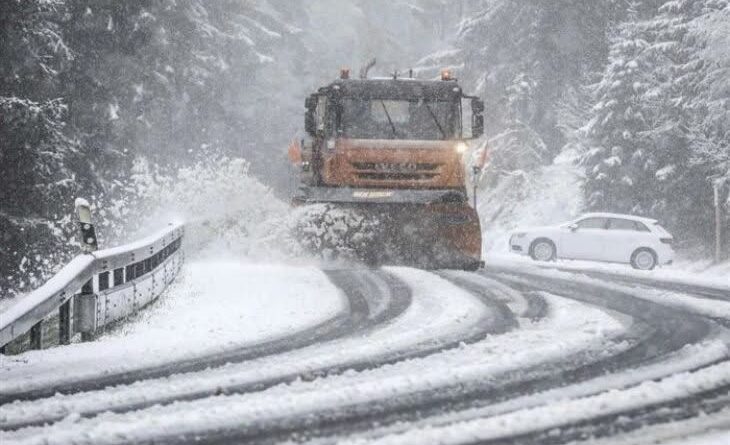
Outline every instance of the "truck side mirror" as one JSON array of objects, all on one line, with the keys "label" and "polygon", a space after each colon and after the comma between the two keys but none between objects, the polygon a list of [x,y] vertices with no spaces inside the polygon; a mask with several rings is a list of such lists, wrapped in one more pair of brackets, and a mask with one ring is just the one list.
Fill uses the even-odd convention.
[{"label": "truck side mirror", "polygon": [[305,100],[305,108],[309,111],[313,111],[316,107],[317,103],[317,99],[316,95],[309,95]]},{"label": "truck side mirror", "polygon": [[477,98],[473,98],[471,102],[472,114],[472,138],[477,138],[481,137],[484,133],[484,118],[482,114],[485,109],[484,102]]},{"label": "truck side mirror", "polygon": [[310,136],[315,137],[316,135],[316,126],[315,122],[314,113],[308,110],[305,114],[305,130]]},{"label": "truck side mirror", "polygon": [[315,137],[317,129],[316,130],[315,112],[317,104],[317,100],[316,95],[312,95],[305,99],[305,106],[306,110],[305,115],[305,130],[310,136]]},{"label": "truck side mirror", "polygon": [[472,122],[472,138],[477,138],[481,137],[484,133],[484,117],[481,115],[474,115]]},{"label": "truck side mirror", "polygon": [[484,112],[485,108],[484,102],[478,98],[474,98],[473,100],[472,98],[472,110],[473,114],[480,114]]}]

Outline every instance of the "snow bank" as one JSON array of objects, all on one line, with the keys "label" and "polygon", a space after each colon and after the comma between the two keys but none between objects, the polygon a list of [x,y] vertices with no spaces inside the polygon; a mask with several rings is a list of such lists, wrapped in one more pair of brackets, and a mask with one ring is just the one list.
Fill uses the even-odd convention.
[{"label": "snow bank", "polygon": [[655,445],[727,445],[730,441],[730,407],[713,414],[705,414],[685,420],[677,420],[663,424],[646,426],[635,431],[621,435],[615,435],[602,439],[595,439],[590,441],[590,445],[647,445],[647,438],[651,438],[651,443]]},{"label": "snow bank", "polygon": [[579,215],[583,209],[582,172],[576,164],[577,152],[567,150],[557,157],[552,165],[541,167],[529,172],[519,170],[501,174],[494,187],[480,190],[478,197],[478,211],[481,219],[483,235],[483,246],[485,254],[508,253],[508,241],[510,232],[520,227],[541,226],[565,222]]},{"label": "snow bank", "polygon": [[[501,267],[513,269],[517,272],[526,272],[537,276],[554,277],[611,287],[622,292],[627,292],[635,297],[708,317],[730,319],[730,302],[696,296],[679,290],[673,290],[653,289],[648,283],[646,288],[638,290],[633,287],[623,284],[614,284],[610,282],[610,277],[614,275],[619,279],[623,277],[630,279],[634,277],[662,281],[669,285],[692,285],[705,286],[715,289],[726,289],[730,294],[730,276],[726,275],[722,277],[695,275],[670,269],[649,272],[637,271],[618,265],[573,261],[559,261],[555,263],[539,263],[525,257],[500,255],[494,255],[487,258],[487,267],[491,264],[497,264]],[[608,278],[597,278],[585,277],[583,273],[596,272],[610,274]]]},{"label": "snow bank", "polygon": [[140,204],[135,213],[139,214],[138,229],[146,230],[166,224],[170,221],[183,220],[186,224],[185,250],[187,254],[214,256],[227,253],[234,256],[262,259],[275,257],[276,252],[285,250],[281,244],[285,242],[276,230],[287,219],[288,205],[276,197],[272,191],[249,173],[250,164],[244,160],[223,157],[180,169],[175,176],[154,175],[145,163],[141,162],[137,165],[133,179],[136,198]]},{"label": "snow bank", "polygon": [[[2,392],[43,387],[55,381],[72,377],[78,379],[107,373],[127,371],[232,349],[284,336],[320,323],[347,309],[347,304],[340,292],[321,271],[313,268],[266,265],[247,265],[237,262],[208,261],[188,263],[167,294],[147,310],[142,311],[125,324],[94,341],[41,351],[32,351],[20,356],[0,356],[0,377],[3,381]],[[59,376],[58,368],[65,371]]]},{"label": "snow bank", "polygon": [[[108,414],[92,419],[71,420],[45,428],[26,430],[0,437],[7,440],[47,440],[51,443],[65,443],[84,437],[96,443],[114,441],[119,433],[131,441],[141,441],[160,434],[171,433],[179,434],[215,428],[225,428],[322,411],[343,409],[358,404],[378,402],[453,385],[480,382],[519,371],[532,364],[559,359],[590,348],[602,355],[629,347],[629,343],[611,344],[616,337],[624,332],[625,326],[610,314],[595,307],[547,295],[551,313],[539,323],[529,323],[521,329],[418,359],[407,360],[363,372],[347,371],[343,374],[307,382],[297,381],[289,385],[281,385],[256,393],[216,397],[155,407],[122,415]],[[401,350],[411,350],[418,344],[438,342],[468,330],[483,318],[484,308],[475,298],[437,276],[418,270],[396,268],[390,269],[415,290],[412,306],[398,319],[366,335],[343,339],[293,352],[203,373],[177,376],[161,381],[145,381],[129,387],[46,400],[39,404],[20,404],[3,407],[0,414],[11,420],[17,416],[35,418],[45,410],[73,412],[106,403],[102,399],[137,400],[140,396],[146,401],[160,394],[219,385],[223,382],[231,384],[298,371],[310,370],[355,359],[371,358]]]},{"label": "snow bank", "polygon": [[501,266],[528,267],[562,270],[568,272],[600,272],[625,276],[628,278],[653,279],[671,284],[673,283],[702,286],[719,289],[726,289],[730,293],[730,262],[710,266],[709,261],[680,261],[673,265],[660,267],[652,271],[640,271],[632,269],[630,265],[586,261],[568,260],[560,260],[551,263],[537,262],[528,257],[512,254],[488,252],[485,259],[487,263],[497,264]]},{"label": "snow bank", "polygon": [[134,181],[134,194],[142,205],[134,212],[139,214],[137,226],[146,230],[166,224],[170,221],[182,220],[186,222],[185,252],[195,258],[234,258],[240,261],[280,261],[313,264],[316,257],[330,258],[341,257],[350,258],[354,256],[348,246],[366,244],[373,227],[368,227],[361,217],[341,209],[333,209],[323,205],[316,205],[293,208],[274,194],[272,190],[249,173],[249,163],[242,159],[224,158],[199,163],[192,167],[180,169],[174,177],[153,174],[143,161],[138,164]]},{"label": "snow bank", "polygon": [[[133,384],[65,396],[58,396],[40,401],[9,404],[0,407],[0,418],[10,421],[25,419],[37,419],[44,415],[62,413],[76,413],[94,409],[110,409],[118,404],[141,403],[166,397],[179,397],[185,394],[246,384],[293,375],[302,375],[335,366],[347,366],[354,361],[381,360],[399,353],[410,352],[459,339],[476,329],[477,325],[484,322],[487,309],[475,297],[437,276],[426,272],[400,268],[391,270],[414,289],[416,297],[403,314],[386,324],[380,325],[377,329],[285,353],[200,372],[175,375],[166,378],[141,381]],[[187,415],[193,415],[198,419],[188,424],[192,428],[215,421],[217,417],[238,414],[228,409],[210,411],[209,404],[222,406],[217,398],[210,398],[205,401],[173,405],[162,408],[161,416],[170,409],[188,414],[179,416],[175,415],[164,421],[188,423]],[[114,438],[112,421],[95,432],[92,442],[99,443]],[[68,443],[72,436],[95,425],[105,416],[68,430],[68,436],[58,436],[59,443]],[[290,397],[278,394],[268,401],[267,407],[278,410],[284,407],[297,408],[289,403]],[[255,412],[262,408],[248,403],[246,394],[231,398],[245,400],[237,409]],[[25,431],[30,434],[39,433],[44,436],[56,428],[68,429],[63,422],[45,431]],[[134,434],[145,434],[147,421],[142,421]],[[16,385],[16,380],[3,379],[4,386]],[[16,372],[12,378],[24,378],[21,372]],[[412,368],[418,373],[424,369],[417,365]],[[149,429],[148,433],[155,434],[160,429]],[[0,434],[0,441],[12,438]],[[194,414],[202,406],[197,403],[204,403],[206,407]],[[437,377],[443,373],[433,371],[432,375]],[[125,430],[131,425],[123,420]],[[150,416],[144,409],[142,416]],[[300,409],[307,409],[303,403]]]},{"label": "snow bank", "polygon": [[[494,183],[494,187],[479,190],[478,207],[483,233],[483,249],[486,262],[509,263],[519,261],[533,263],[531,259],[510,253],[508,243],[510,234],[516,230],[539,226],[554,225],[572,220],[584,213],[583,182],[584,178],[582,168],[577,165],[577,152],[568,149],[555,159],[552,165],[541,167],[529,172],[520,170],[502,174]],[[678,251],[678,258],[674,265],[661,267],[649,272],[632,270],[629,265],[579,261],[561,261],[556,264],[583,269],[615,272],[632,275],[685,282],[689,284],[730,287],[730,260],[715,266],[711,260],[691,260]]]},{"label": "snow bank", "polygon": [[443,444],[485,441],[537,431],[547,430],[597,417],[620,413],[624,410],[637,408],[665,402],[705,391],[710,388],[723,386],[730,383],[730,361],[691,372],[682,373],[657,381],[650,381],[627,389],[607,391],[598,395],[572,400],[556,400],[544,406],[512,412],[507,414],[464,422],[459,422],[443,427],[425,427],[399,435],[388,436],[370,442],[380,444],[409,444],[438,443]]}]

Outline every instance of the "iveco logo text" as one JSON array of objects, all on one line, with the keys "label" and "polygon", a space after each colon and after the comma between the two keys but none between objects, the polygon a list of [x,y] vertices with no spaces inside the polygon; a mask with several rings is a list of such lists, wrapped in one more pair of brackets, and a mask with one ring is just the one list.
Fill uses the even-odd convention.
[{"label": "iveco logo text", "polygon": [[412,172],[417,170],[417,166],[416,163],[376,163],[374,166],[376,171],[393,172]]}]

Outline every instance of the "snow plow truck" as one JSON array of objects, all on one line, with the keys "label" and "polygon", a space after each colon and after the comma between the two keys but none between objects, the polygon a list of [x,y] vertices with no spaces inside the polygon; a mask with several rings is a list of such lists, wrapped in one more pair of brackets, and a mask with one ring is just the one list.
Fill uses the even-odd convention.
[{"label": "snow plow truck", "polygon": [[[440,80],[424,80],[407,77],[367,78],[367,71],[357,79],[351,79],[348,70],[342,70],[338,79],[309,96],[305,102],[305,130],[308,137],[291,144],[288,157],[300,170],[300,183],[292,203],[297,206],[318,205],[321,212],[333,210],[352,212],[358,234],[346,238],[351,246],[341,246],[355,251],[357,256],[371,265],[398,264],[430,269],[447,268],[474,270],[481,266],[481,229],[477,212],[470,204],[466,189],[466,171],[463,158],[468,148],[466,141],[484,133],[483,102],[478,98],[464,94],[456,79],[447,71],[442,71]],[[318,223],[325,224],[327,218],[322,217]],[[319,240],[313,247],[322,246]]]}]

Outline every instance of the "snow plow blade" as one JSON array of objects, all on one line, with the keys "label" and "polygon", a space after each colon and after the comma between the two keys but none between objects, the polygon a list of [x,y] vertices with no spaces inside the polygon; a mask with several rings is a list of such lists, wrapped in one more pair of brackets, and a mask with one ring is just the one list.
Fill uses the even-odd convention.
[{"label": "snow plow blade", "polygon": [[[404,265],[428,269],[458,269],[475,270],[482,266],[481,255],[481,230],[477,213],[469,204],[465,193],[455,190],[402,190],[313,187],[301,189],[294,199],[294,204],[299,206],[321,204],[315,211],[323,214],[316,224],[351,225],[355,234],[346,237],[341,248],[351,250],[357,258],[371,265]],[[346,218],[341,212],[351,212]],[[315,247],[324,243],[314,242]],[[338,212],[339,216],[331,216]],[[316,232],[321,235],[324,231]]]}]

